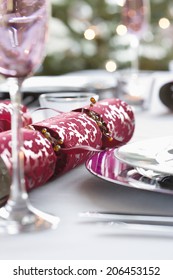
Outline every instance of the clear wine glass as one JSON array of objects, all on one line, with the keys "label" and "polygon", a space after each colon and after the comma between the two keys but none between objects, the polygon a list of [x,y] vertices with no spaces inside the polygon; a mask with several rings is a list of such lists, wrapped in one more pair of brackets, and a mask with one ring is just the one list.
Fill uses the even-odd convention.
[{"label": "clear wine glass", "polygon": [[149,0],[125,0],[124,4],[122,8],[122,21],[125,26],[130,37],[130,45],[131,47],[134,51],[134,57],[135,57],[132,61],[132,68],[137,72],[139,69],[139,51],[140,41],[144,33],[147,29],[149,24],[150,10]]},{"label": "clear wine glass", "polygon": [[10,84],[9,89],[10,96],[13,107],[12,122],[12,179],[10,195],[6,205],[0,209],[0,233],[16,234],[22,232],[36,231],[51,228],[56,228],[59,222],[59,218],[44,213],[34,208],[29,201],[25,186],[24,173],[24,155],[22,150],[23,140],[21,125],[20,107],[21,101],[21,87],[25,78],[33,74],[41,63],[45,54],[45,40],[47,36],[48,22],[50,9],[49,0],[1,0],[0,5],[0,73],[9,79]]}]

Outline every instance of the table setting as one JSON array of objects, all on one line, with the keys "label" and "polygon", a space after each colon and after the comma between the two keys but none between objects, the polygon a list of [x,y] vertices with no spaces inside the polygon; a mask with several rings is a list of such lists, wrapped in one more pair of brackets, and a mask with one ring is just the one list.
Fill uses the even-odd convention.
[{"label": "table setting", "polygon": [[[154,165],[157,158],[155,155],[158,149],[161,154],[157,159],[162,159],[162,155],[161,151],[167,148],[170,150],[172,137],[167,137],[168,133],[171,135],[171,128],[172,112],[164,105],[161,102],[158,95],[158,88],[162,87],[163,83],[167,83],[171,73],[156,72],[155,75],[155,87],[152,98],[157,106],[157,110],[152,111],[152,103],[148,110],[135,111],[124,102],[116,98],[101,99],[92,104],[89,99],[88,105],[84,106],[85,110],[98,110],[99,104],[114,104],[115,108],[120,104],[124,104],[124,108],[130,108],[131,116],[131,120],[127,120],[127,126],[131,125],[131,132],[123,145],[116,141],[116,148],[111,147],[112,141],[105,142],[105,146],[109,142],[110,148],[103,150],[98,142],[90,151],[86,150],[85,153],[90,153],[89,157],[84,156],[84,162],[83,160],[73,168],[70,162],[65,171],[51,179],[53,167],[49,168],[48,163],[52,162],[44,158],[43,165],[39,167],[44,169],[41,184],[37,180],[29,192],[29,196],[32,202],[36,205],[40,205],[42,209],[46,209],[61,219],[56,230],[51,231],[56,241],[57,240],[56,233],[63,234],[61,238],[65,243],[67,232],[64,237],[64,231],[70,226],[72,227],[73,237],[70,243],[73,248],[73,242],[79,238],[79,243],[83,244],[83,238],[88,236],[93,238],[97,251],[94,255],[98,257],[99,235],[109,244],[112,235],[118,240],[129,240],[133,243],[131,238],[135,236],[139,242],[153,242],[153,236],[162,243],[167,242],[172,235],[172,206],[172,195],[171,184],[163,183],[161,187],[156,175],[163,171],[159,169],[163,167],[164,177],[171,174],[171,166],[163,164],[159,167]],[[53,129],[57,120],[62,120],[64,115],[69,118],[69,112],[61,113],[55,112],[55,116],[47,119],[45,117],[45,108],[39,107],[33,112],[23,107],[25,121],[27,126],[35,126],[37,131],[29,129],[29,134],[35,137],[35,133],[44,139],[46,145],[48,150],[47,155],[54,161],[56,157],[52,153],[52,146],[49,140],[45,138],[42,132],[42,128]],[[86,250],[77,249],[77,255],[74,251],[65,255],[63,248],[60,253],[63,258],[78,256],[89,256],[91,252],[84,246]],[[10,142],[9,124],[1,127],[7,131],[1,132],[2,140],[6,134],[6,140]],[[49,247],[48,252],[45,256],[52,256],[57,257],[59,254],[52,252]],[[109,254],[114,258],[116,254],[111,250],[106,249],[106,254],[107,258]],[[2,101],[2,105],[11,110],[11,103]],[[140,252],[136,249],[136,254],[147,256],[148,251]],[[2,155],[4,167],[4,169],[8,174],[6,160]],[[73,114],[86,114],[79,109],[73,111]],[[97,136],[101,135],[100,128],[96,124]],[[6,178],[9,192],[10,181],[9,174]],[[143,174],[145,169],[155,174]],[[44,195],[50,203],[46,202],[46,208],[44,206]],[[26,257],[32,255],[34,251],[30,250]],[[44,236],[50,236],[49,231],[44,232]],[[134,256],[135,253],[130,252],[126,256]],[[171,256],[171,252],[165,251],[165,255]],[[145,199],[149,200],[148,207],[145,204]],[[19,240],[32,237],[24,237],[20,236]],[[122,128],[123,123],[119,122],[119,127]],[[162,136],[160,133],[160,126],[162,126]],[[60,132],[57,127],[54,133]],[[139,154],[142,146],[143,154]],[[137,222],[132,219],[137,216]],[[122,256],[119,248],[118,255]],[[120,117],[123,110],[119,110]],[[11,252],[10,255],[14,257],[15,254]],[[94,74],[99,76],[97,70]],[[164,154],[163,159],[168,159]],[[67,196],[67,201],[62,198]],[[59,239],[58,245],[61,249],[60,243]],[[4,155],[2,149],[0,154]],[[121,134],[125,131],[121,129]],[[4,253],[8,259],[8,254]],[[41,256],[39,252],[36,256]],[[82,232],[83,237],[79,236]],[[83,148],[86,149],[86,143]],[[31,232],[29,235],[34,236]],[[135,152],[137,153],[133,159]],[[32,177],[31,173],[28,177]]]},{"label": "table setting", "polygon": [[[33,8],[28,1],[8,6],[5,0],[0,8],[2,14],[0,32],[4,39],[0,45],[3,59],[0,59],[0,72],[5,78],[0,85],[0,177],[0,211],[1,259],[159,259],[172,259],[173,231],[173,170],[172,157],[173,153],[172,98],[172,71],[142,71],[136,69],[134,80],[120,80],[124,72],[117,70],[114,74],[101,69],[77,71],[58,76],[33,76],[38,66],[40,66],[45,56],[45,46],[49,13],[48,1],[44,1],[34,1]],[[131,71],[127,69],[126,73],[131,77]],[[6,52],[10,52],[10,56],[5,58]],[[38,37],[36,35],[41,28],[42,31]],[[18,38],[17,32],[21,32]]]}]

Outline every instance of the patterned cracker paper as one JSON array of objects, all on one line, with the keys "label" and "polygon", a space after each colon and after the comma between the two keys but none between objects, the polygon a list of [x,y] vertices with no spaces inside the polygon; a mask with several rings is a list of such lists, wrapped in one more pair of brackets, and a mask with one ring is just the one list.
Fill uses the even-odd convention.
[{"label": "patterned cracker paper", "polygon": [[92,110],[99,114],[103,119],[104,120],[111,135],[113,139],[113,141],[109,141],[108,138],[103,135],[102,142],[102,148],[113,148],[118,147],[125,144],[126,143],[130,140],[133,134],[135,126],[134,114],[132,110],[131,106],[130,106],[122,100],[113,98],[114,99],[105,99],[99,102],[94,105]]},{"label": "patterned cracker paper", "polygon": [[[102,134],[99,128],[96,124],[94,120],[89,117],[85,114],[80,112],[71,112],[67,113],[64,113],[52,118],[48,119],[44,121],[33,125],[35,129],[40,131],[45,127],[55,139],[62,138],[63,142],[62,148],[71,148],[77,147],[82,145],[98,149],[102,146]],[[62,149],[57,154],[57,160],[55,172],[55,176],[61,174],[65,172],[84,162],[93,152],[82,149],[65,151]]]},{"label": "patterned cracker paper", "polygon": [[[99,149],[114,148],[123,145],[131,139],[134,131],[134,115],[130,106],[124,102],[117,99],[106,99],[95,104],[91,107],[87,107],[67,113],[63,113],[43,121],[31,125],[36,130],[23,129],[24,135],[25,172],[25,176],[28,190],[32,189],[43,184],[51,178],[62,174],[84,162],[95,152],[94,149]],[[11,173],[11,131],[0,133],[0,154],[8,169]],[[88,113],[92,111],[98,115],[106,126],[112,141],[103,133],[102,128]],[[52,143],[52,139],[56,141],[61,139],[60,150],[55,152]],[[46,129],[50,134],[50,138],[46,138],[43,132]],[[81,148],[84,146],[90,149]]]},{"label": "patterned cracker paper", "polygon": [[[49,140],[46,139],[40,132],[27,129],[23,128],[24,144],[23,150],[25,157],[24,163],[25,177],[26,182],[27,190],[29,190],[33,188],[44,184],[54,173],[56,161],[56,156],[54,152],[53,148]],[[11,175],[12,160],[11,159],[11,131],[6,131],[1,133],[0,134],[0,150],[1,158],[5,164],[7,168],[10,175]]]},{"label": "patterned cracker paper", "polygon": [[[35,124],[33,125],[35,129],[40,131],[44,128],[56,139],[61,138],[63,142],[62,148],[72,148],[80,146],[86,146],[98,149],[113,148],[118,147],[124,144],[130,140],[133,134],[135,125],[134,120],[134,115],[131,107],[124,102],[118,99],[107,99],[97,103],[92,107],[85,107],[85,109],[91,110],[99,115],[103,120],[105,122],[111,137],[113,138],[111,142],[109,138],[104,135],[95,120],[94,120],[83,111],[83,109],[76,110],[68,113],[64,113]],[[57,154],[57,162],[56,166],[55,175],[61,174],[67,171],[84,162],[93,152],[82,149],[65,151],[62,149]]]},{"label": "patterned cracker paper", "polygon": [[[13,111],[13,108],[11,102],[6,100],[7,101],[0,101],[0,132],[6,131],[11,129],[11,115]],[[28,112],[27,108],[23,105],[21,105],[21,109],[20,111],[22,118],[22,125],[25,126],[29,125],[32,122],[30,114]]]}]

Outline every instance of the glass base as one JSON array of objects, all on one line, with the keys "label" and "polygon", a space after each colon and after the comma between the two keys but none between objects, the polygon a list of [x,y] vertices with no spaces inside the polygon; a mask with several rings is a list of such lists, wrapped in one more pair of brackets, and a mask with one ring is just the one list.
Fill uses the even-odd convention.
[{"label": "glass base", "polygon": [[58,225],[60,220],[59,218],[40,211],[36,209],[30,205],[28,205],[24,207],[11,207],[11,205],[7,203],[5,206],[0,209],[0,234],[17,234],[21,233],[34,232],[50,229],[56,229]]}]

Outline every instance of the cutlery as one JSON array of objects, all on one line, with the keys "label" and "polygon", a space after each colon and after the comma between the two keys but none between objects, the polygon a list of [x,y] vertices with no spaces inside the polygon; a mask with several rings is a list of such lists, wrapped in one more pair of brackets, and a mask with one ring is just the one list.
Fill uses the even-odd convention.
[{"label": "cutlery", "polygon": [[79,217],[83,218],[87,218],[91,220],[93,220],[97,222],[100,221],[102,222],[113,223],[121,225],[126,225],[137,226],[141,225],[150,226],[165,227],[165,228],[169,227],[173,229],[173,216],[169,215],[159,215],[141,214],[137,214],[129,213],[131,214],[126,213],[110,212],[94,212],[90,211],[88,212],[83,212],[79,213]]}]

